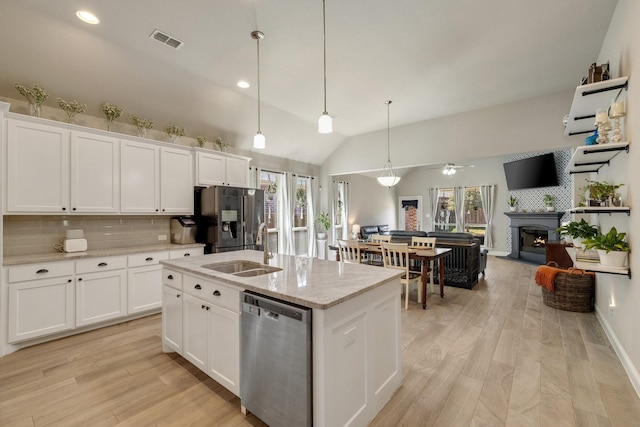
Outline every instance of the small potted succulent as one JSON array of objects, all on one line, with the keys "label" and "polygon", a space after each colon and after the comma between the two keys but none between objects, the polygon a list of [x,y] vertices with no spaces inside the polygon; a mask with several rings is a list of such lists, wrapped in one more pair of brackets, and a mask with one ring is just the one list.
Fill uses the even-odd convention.
[{"label": "small potted succulent", "polygon": [[517,208],[517,198],[512,195],[511,195],[508,201],[508,203],[511,212],[515,212]]},{"label": "small potted succulent", "polygon": [[321,211],[319,215],[316,217],[315,222],[321,226],[319,227],[325,231],[317,231],[317,240],[326,240],[326,232],[330,229],[331,225],[331,220],[329,214],[325,211]]},{"label": "small potted succulent", "polygon": [[216,146],[217,146],[219,151],[226,152],[229,145],[230,144],[224,141],[223,141],[221,137],[216,137],[214,142]]},{"label": "small potted succulent", "polygon": [[543,201],[545,205],[546,209],[547,212],[551,212],[555,211],[554,202],[555,198],[554,196],[549,194],[545,194],[543,197]]},{"label": "small potted succulent", "polygon": [[207,140],[206,137],[207,136],[197,136],[196,139],[198,146],[202,148],[205,144]]},{"label": "small potted succulent", "polygon": [[603,234],[599,231],[595,236],[582,240],[586,249],[595,249],[599,255],[601,265],[606,266],[619,268],[624,267],[627,261],[630,250],[628,243],[626,241],[626,232],[618,233],[616,228],[612,227],[608,233]]}]

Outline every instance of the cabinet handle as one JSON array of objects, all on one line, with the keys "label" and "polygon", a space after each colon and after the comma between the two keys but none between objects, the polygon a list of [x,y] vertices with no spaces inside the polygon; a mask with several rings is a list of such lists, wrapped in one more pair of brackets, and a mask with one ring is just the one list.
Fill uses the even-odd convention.
[{"label": "cabinet handle", "polygon": [[144,260],[148,262],[153,261],[153,258],[152,257],[148,257]]},{"label": "cabinet handle", "polygon": [[188,253],[186,253],[182,256],[187,257],[191,255],[192,254]]},{"label": "cabinet handle", "polygon": [[73,211],[77,211],[76,210],[75,206],[74,208],[72,208]]},{"label": "cabinet handle", "polygon": [[171,274],[167,276],[168,281],[169,280],[173,280],[173,276]]},{"label": "cabinet handle", "polygon": [[104,267],[108,265],[106,262],[102,262],[98,264],[98,267]]},{"label": "cabinet handle", "polygon": [[156,212],[160,211],[158,210],[160,209],[155,209]]},{"label": "cabinet handle", "polygon": [[36,274],[42,274],[50,272],[46,269],[41,269],[37,271]]},{"label": "cabinet handle", "polygon": [[219,296],[221,295],[220,291],[216,290],[213,292],[214,297],[215,296]]},{"label": "cabinet handle", "polygon": [[78,281],[82,281],[83,280],[80,276],[80,278],[78,278]]},{"label": "cabinet handle", "polygon": [[195,289],[200,290],[202,289],[200,284],[196,284],[195,287]]},{"label": "cabinet handle", "polygon": [[210,307],[207,306],[206,309],[208,312],[210,309]]},{"label": "cabinet handle", "polygon": [[178,294],[176,296],[177,298],[181,298],[179,297],[182,295]]},{"label": "cabinet handle", "polygon": [[62,210],[65,211],[66,211],[66,207],[62,207]]},{"label": "cabinet handle", "polygon": [[73,281],[70,279],[68,279],[68,283],[71,283]]}]

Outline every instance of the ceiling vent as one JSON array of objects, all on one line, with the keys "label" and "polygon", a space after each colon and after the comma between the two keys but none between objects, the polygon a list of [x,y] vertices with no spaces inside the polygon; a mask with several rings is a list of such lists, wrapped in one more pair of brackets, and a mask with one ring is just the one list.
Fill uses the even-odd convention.
[{"label": "ceiling vent", "polygon": [[175,49],[178,49],[184,45],[184,42],[170,36],[157,29],[155,29],[150,36],[152,38],[162,43]]}]

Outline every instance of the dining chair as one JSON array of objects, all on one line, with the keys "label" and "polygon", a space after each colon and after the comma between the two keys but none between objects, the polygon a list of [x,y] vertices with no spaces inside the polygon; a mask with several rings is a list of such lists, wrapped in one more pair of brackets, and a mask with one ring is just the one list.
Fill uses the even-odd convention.
[{"label": "dining chair", "polygon": [[[411,247],[423,247],[426,249],[435,249],[436,245],[436,237],[424,237],[412,236]],[[434,261],[432,260],[429,264],[427,271],[430,277],[429,278],[431,286],[431,292],[434,293]]]},{"label": "dining chair", "polygon": [[407,243],[382,243],[382,251],[384,266],[386,268],[390,268],[404,271],[404,274],[400,277],[401,284],[404,284],[405,300],[405,310],[408,309],[408,302],[410,283],[417,283],[418,295],[418,301],[422,302],[422,296],[421,275],[419,272],[411,271],[409,267],[409,249]]},{"label": "dining chair", "polygon": [[[374,234],[370,236],[370,243],[378,243],[380,244],[385,243],[391,243],[391,235],[386,235]],[[381,255],[372,254],[368,254],[368,259],[367,257],[368,264],[380,266],[384,265]]]},{"label": "dining chair", "polygon": [[357,240],[338,240],[338,242],[340,253],[340,261],[347,263],[354,263],[359,264],[362,260],[359,243]]}]

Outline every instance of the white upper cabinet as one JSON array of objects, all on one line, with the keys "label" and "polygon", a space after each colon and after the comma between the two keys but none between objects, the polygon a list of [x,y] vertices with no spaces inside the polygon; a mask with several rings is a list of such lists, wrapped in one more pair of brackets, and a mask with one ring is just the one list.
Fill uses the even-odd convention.
[{"label": "white upper cabinet", "polygon": [[196,185],[202,186],[225,185],[237,187],[247,187],[248,182],[249,160],[245,158],[229,157],[213,153],[203,152],[197,152],[196,159]]},{"label": "white upper cabinet", "polygon": [[194,206],[193,200],[194,194],[192,159],[192,152],[181,149],[165,148],[161,148],[161,211],[164,213],[175,213],[192,214]]},{"label": "white upper cabinet", "polygon": [[160,147],[152,144],[122,140],[121,145],[121,211],[125,213],[148,213],[159,212],[160,208]]},{"label": "white upper cabinet", "polygon": [[69,212],[69,165],[70,161],[69,152],[70,131],[66,129],[40,124],[7,119],[7,200],[6,208],[7,212],[40,212],[63,213]]},{"label": "white upper cabinet", "polygon": [[73,131],[71,135],[71,211],[82,213],[119,213],[120,201],[120,164],[119,139],[105,136]]},{"label": "white upper cabinet", "polygon": [[122,140],[121,145],[121,213],[142,213],[189,214],[193,213],[193,186],[192,155],[190,151],[176,148],[167,148],[145,143]]}]

